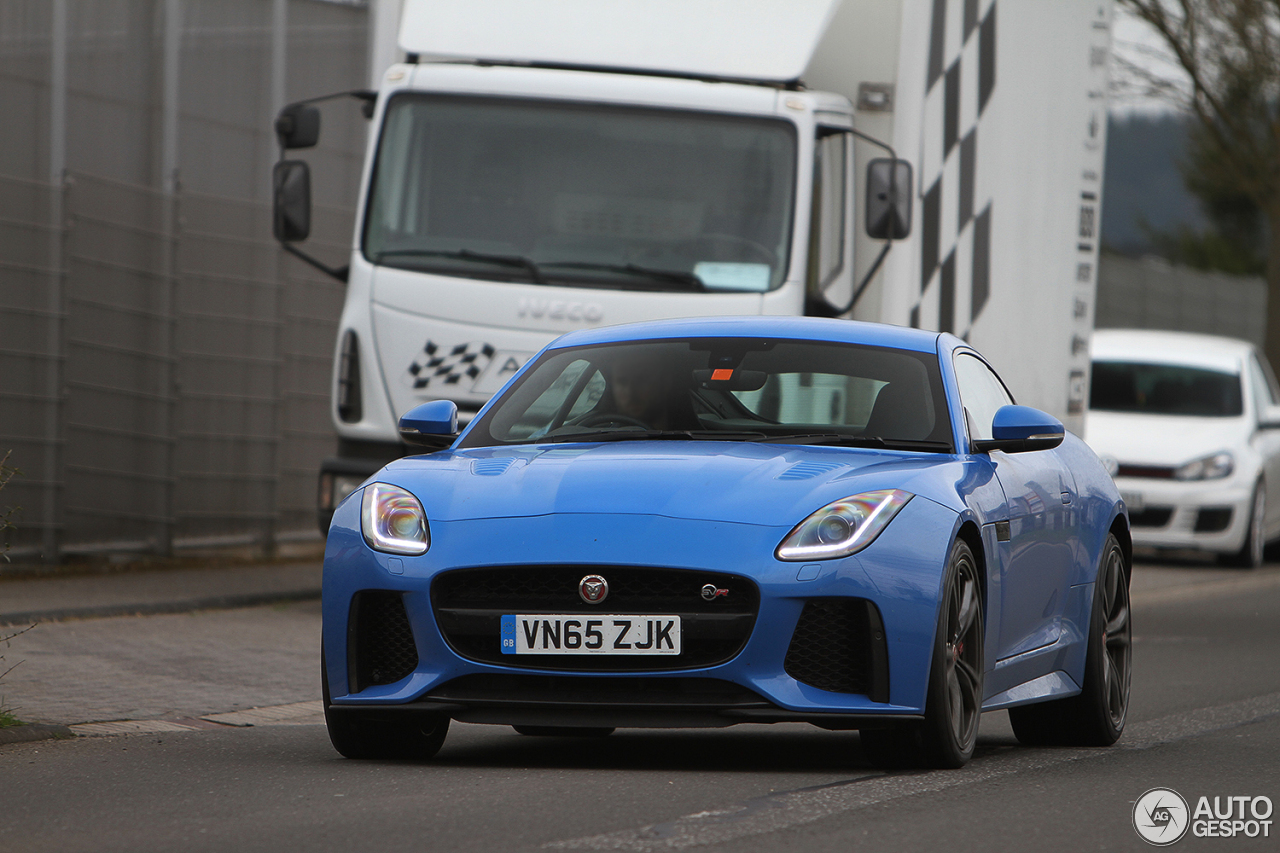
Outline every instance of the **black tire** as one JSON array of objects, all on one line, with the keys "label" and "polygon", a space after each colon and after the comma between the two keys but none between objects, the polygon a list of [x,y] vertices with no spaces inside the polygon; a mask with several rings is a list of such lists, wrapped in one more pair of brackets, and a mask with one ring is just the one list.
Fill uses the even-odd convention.
[{"label": "black tire", "polygon": [[583,737],[587,738],[608,736],[615,731],[615,727],[568,727],[533,725],[514,725],[513,729],[521,735],[534,736]]},{"label": "black tire", "polygon": [[395,711],[383,712],[340,708],[331,705],[329,685],[322,650],[322,693],[326,725],[331,743],[337,752],[349,759],[430,759],[437,754],[447,735],[450,719],[446,714],[427,712]]},{"label": "black tire", "polygon": [[1128,587],[1130,570],[1123,551],[1114,535],[1109,535],[1095,585],[1083,687],[1082,692],[1076,696],[1008,709],[1010,721],[1018,741],[1028,745],[1110,746],[1118,740],[1126,722],[1131,680],[1132,634]]},{"label": "black tire", "polygon": [[983,673],[983,624],[982,589],[978,564],[966,542],[956,540],[949,557],[933,651],[924,721],[918,725],[864,731],[860,733],[865,755],[874,765],[882,767],[925,767],[951,769],[962,767],[973,756],[982,709]]},{"label": "black tire", "polygon": [[1251,569],[1260,567],[1264,563],[1266,544],[1265,526],[1266,496],[1264,485],[1261,481],[1255,485],[1252,501],[1246,539],[1239,552],[1221,556],[1219,561],[1225,565]]}]

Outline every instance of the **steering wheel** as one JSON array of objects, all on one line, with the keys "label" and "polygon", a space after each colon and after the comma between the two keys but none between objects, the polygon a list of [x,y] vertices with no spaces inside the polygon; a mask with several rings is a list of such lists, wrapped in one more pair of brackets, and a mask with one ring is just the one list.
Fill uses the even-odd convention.
[{"label": "steering wheel", "polygon": [[771,268],[777,261],[777,254],[764,245],[749,239],[736,235],[724,233],[709,233],[700,235],[697,240],[708,242],[718,242],[743,247],[765,261]]},{"label": "steering wheel", "polygon": [[575,423],[579,426],[592,427],[614,425],[634,426],[644,429],[650,429],[649,425],[633,417],[618,413],[609,413],[605,412],[588,415]]}]

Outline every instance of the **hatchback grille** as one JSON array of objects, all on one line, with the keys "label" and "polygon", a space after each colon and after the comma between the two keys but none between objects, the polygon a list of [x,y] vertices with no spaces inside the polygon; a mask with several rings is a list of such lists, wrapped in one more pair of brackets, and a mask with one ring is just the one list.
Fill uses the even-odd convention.
[{"label": "hatchback grille", "polygon": [[352,692],[358,692],[370,686],[394,683],[410,675],[417,667],[419,659],[410,626],[400,593],[382,590],[363,590],[353,597],[348,655],[351,666]]},{"label": "hatchback grille", "polygon": [[1174,479],[1174,468],[1170,467],[1147,465],[1136,465],[1121,463],[1118,467],[1116,477],[1130,477],[1152,479]]},{"label": "hatchback grille", "polygon": [[1130,512],[1130,524],[1134,527],[1165,527],[1169,522],[1173,512],[1172,507],[1149,507],[1136,512]]},{"label": "hatchback grille", "polygon": [[[432,582],[431,595],[436,620],[445,639],[458,654],[473,660],[521,668],[598,671],[644,671],[677,670],[725,663],[741,650],[750,635],[759,608],[759,591],[753,581],[737,575],[683,569],[581,566],[515,566],[511,567],[460,569],[442,573]],[[502,615],[541,613],[597,615],[679,615],[681,619],[681,654],[670,657],[591,655],[503,655],[500,645]],[[608,581],[608,597],[600,604],[586,604],[579,595],[579,582],[589,574],[599,574]],[[702,588],[710,583],[727,592],[708,601],[702,597]]]},{"label": "hatchback grille", "polygon": [[882,621],[875,605],[868,600],[853,598],[823,598],[806,601],[784,661],[784,671],[799,681],[830,692],[865,694],[873,701],[889,702],[887,645]]}]

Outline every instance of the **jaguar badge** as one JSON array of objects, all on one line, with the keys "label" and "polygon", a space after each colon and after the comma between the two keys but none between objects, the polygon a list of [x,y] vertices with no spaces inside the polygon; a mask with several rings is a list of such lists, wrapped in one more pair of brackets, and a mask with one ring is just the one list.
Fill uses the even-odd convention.
[{"label": "jaguar badge", "polygon": [[588,575],[581,580],[579,586],[579,594],[583,601],[589,604],[598,604],[604,601],[608,594],[608,583],[605,578],[599,575]]}]

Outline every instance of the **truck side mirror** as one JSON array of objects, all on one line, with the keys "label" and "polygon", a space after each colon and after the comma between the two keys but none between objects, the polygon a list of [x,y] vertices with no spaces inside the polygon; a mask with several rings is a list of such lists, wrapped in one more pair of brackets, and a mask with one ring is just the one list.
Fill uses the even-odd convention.
[{"label": "truck side mirror", "polygon": [[898,240],[906,238],[910,234],[912,206],[912,170],[909,161],[884,158],[877,158],[869,162],[867,168],[867,185],[865,226],[867,235],[875,239]]},{"label": "truck side mirror", "polygon": [[282,243],[305,240],[309,236],[311,207],[309,166],[304,161],[279,161],[273,167],[273,229],[275,238]]},{"label": "truck side mirror", "polygon": [[291,104],[282,108],[275,122],[275,131],[281,147],[285,149],[296,149],[313,147],[317,143],[320,130],[320,112],[316,107],[309,104]]}]

